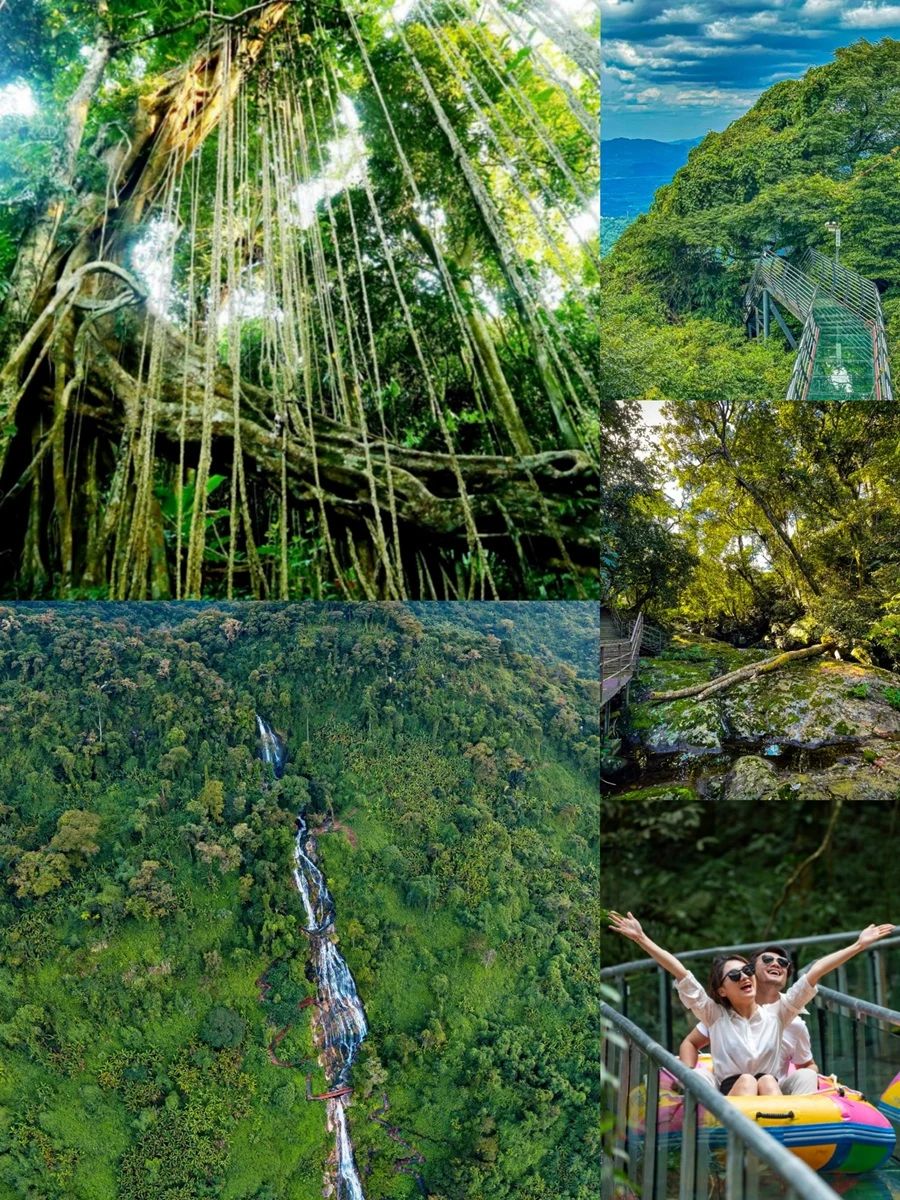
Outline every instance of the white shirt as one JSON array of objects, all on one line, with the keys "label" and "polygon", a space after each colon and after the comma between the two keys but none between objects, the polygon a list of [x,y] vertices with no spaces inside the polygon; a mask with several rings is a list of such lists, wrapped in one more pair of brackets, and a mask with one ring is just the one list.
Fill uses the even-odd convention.
[{"label": "white shirt", "polygon": [[[797,1016],[783,1029],[781,1049],[781,1059],[778,1072],[778,1079],[787,1076],[791,1062],[796,1066],[812,1061],[813,1057],[809,1032],[805,1022],[801,1016]],[[705,1039],[709,1037],[708,1027],[701,1021],[696,1027]]]},{"label": "white shirt", "polygon": [[706,1024],[709,1033],[715,1079],[718,1084],[732,1076],[746,1073],[779,1075],[782,1055],[781,1049],[784,1030],[798,1013],[816,994],[817,988],[809,983],[807,976],[803,975],[773,1003],[759,1006],[751,1017],[745,1018],[719,1004],[711,998],[692,973],[688,972],[675,986],[682,1003]]}]

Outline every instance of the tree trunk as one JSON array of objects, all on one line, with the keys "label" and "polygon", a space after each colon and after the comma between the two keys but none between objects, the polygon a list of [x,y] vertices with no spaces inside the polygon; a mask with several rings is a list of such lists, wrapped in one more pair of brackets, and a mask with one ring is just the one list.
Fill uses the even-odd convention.
[{"label": "tree trunk", "polygon": [[[316,466],[327,506],[342,515],[362,520],[373,517],[366,445],[358,432],[324,416],[314,417],[313,436],[284,435],[275,424],[273,400],[265,391],[243,381],[240,436],[244,452],[259,473],[278,483],[283,452],[293,497],[314,498]],[[515,512],[517,529],[522,535],[553,537],[554,522],[548,521],[547,502],[573,496],[599,497],[599,479],[594,465],[583,451],[550,451],[519,457],[456,455],[472,511],[486,531],[507,532],[501,508]],[[387,461],[399,520],[443,536],[465,536],[465,515],[450,454],[424,452],[370,438],[367,446],[377,503],[385,520],[391,511]],[[174,455],[179,445],[185,368],[188,376],[184,433],[191,454],[199,444],[203,418],[203,350],[186,351],[181,336],[167,329],[169,347],[164,355],[160,395],[156,407],[156,429]],[[122,429],[124,409],[127,423],[135,421],[140,410],[142,388],[119,358],[118,345],[92,335],[84,394],[77,407],[81,414],[116,432]],[[216,374],[213,440],[233,438],[232,380],[228,367],[220,366]],[[555,523],[566,543],[580,549],[586,559],[592,558],[595,548],[593,530],[581,519],[558,516]]]},{"label": "tree trunk", "polygon": [[721,455],[731,471],[735,481],[754,501],[762,511],[776,535],[785,547],[803,578],[815,596],[821,596],[821,590],[805,560],[784,525],[778,518],[765,497],[755,485],[745,478],[730,452],[723,437],[717,434],[720,443]]},{"label": "tree trunk", "polygon": [[784,652],[772,658],[740,668],[714,679],[669,692],[651,692],[647,699],[652,702],[665,702],[688,697],[696,696],[699,702],[735,684],[778,669],[795,661],[819,655],[828,651],[833,646],[828,643],[820,643],[814,646],[792,651]]}]

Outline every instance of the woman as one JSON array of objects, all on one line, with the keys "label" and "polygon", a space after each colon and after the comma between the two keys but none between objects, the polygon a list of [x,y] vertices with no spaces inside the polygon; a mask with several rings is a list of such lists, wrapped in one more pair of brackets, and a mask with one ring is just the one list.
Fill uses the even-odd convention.
[{"label": "woman", "polygon": [[742,955],[732,954],[715,959],[708,987],[705,991],[692,973],[674,956],[651,941],[631,912],[624,916],[611,911],[611,929],[632,940],[676,979],[676,987],[683,1004],[705,1023],[709,1031],[715,1079],[721,1093],[736,1095],[781,1095],[777,1079],[783,1029],[815,994],[820,978],[893,931],[892,924],[869,925],[860,934],[856,942],[819,960],[772,1004],[760,1005],[756,1003],[756,980],[753,966]]}]

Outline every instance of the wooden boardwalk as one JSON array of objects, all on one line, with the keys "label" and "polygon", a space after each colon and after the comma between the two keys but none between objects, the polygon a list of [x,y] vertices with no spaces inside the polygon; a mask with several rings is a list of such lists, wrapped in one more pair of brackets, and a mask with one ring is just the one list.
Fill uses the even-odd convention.
[{"label": "wooden boardwalk", "polygon": [[622,690],[628,685],[636,669],[644,631],[642,614],[638,616],[629,632],[625,632],[612,618],[601,615],[600,652],[601,704],[605,706]]}]

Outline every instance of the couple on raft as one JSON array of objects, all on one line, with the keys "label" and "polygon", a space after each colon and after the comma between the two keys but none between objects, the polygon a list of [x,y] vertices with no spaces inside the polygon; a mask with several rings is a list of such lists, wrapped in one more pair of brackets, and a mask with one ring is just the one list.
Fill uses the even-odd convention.
[{"label": "couple on raft", "polygon": [[[705,1027],[699,1026],[681,1043],[680,1058],[690,1067],[696,1064],[697,1050],[708,1037],[713,1060],[713,1074],[720,1093],[735,1095],[772,1095],[815,1091],[817,1083],[807,1030],[799,1014],[816,993],[819,979],[894,930],[892,924],[868,925],[853,944],[819,959],[784,993],[780,990],[786,985],[790,961],[779,946],[768,947],[749,960],[741,954],[733,953],[715,958],[706,990],[677,958],[651,941],[631,912],[624,916],[610,911],[611,929],[631,939],[675,978],[680,1001],[699,1018]],[[787,1063],[794,1053],[794,1065],[809,1068],[787,1075]]]}]

